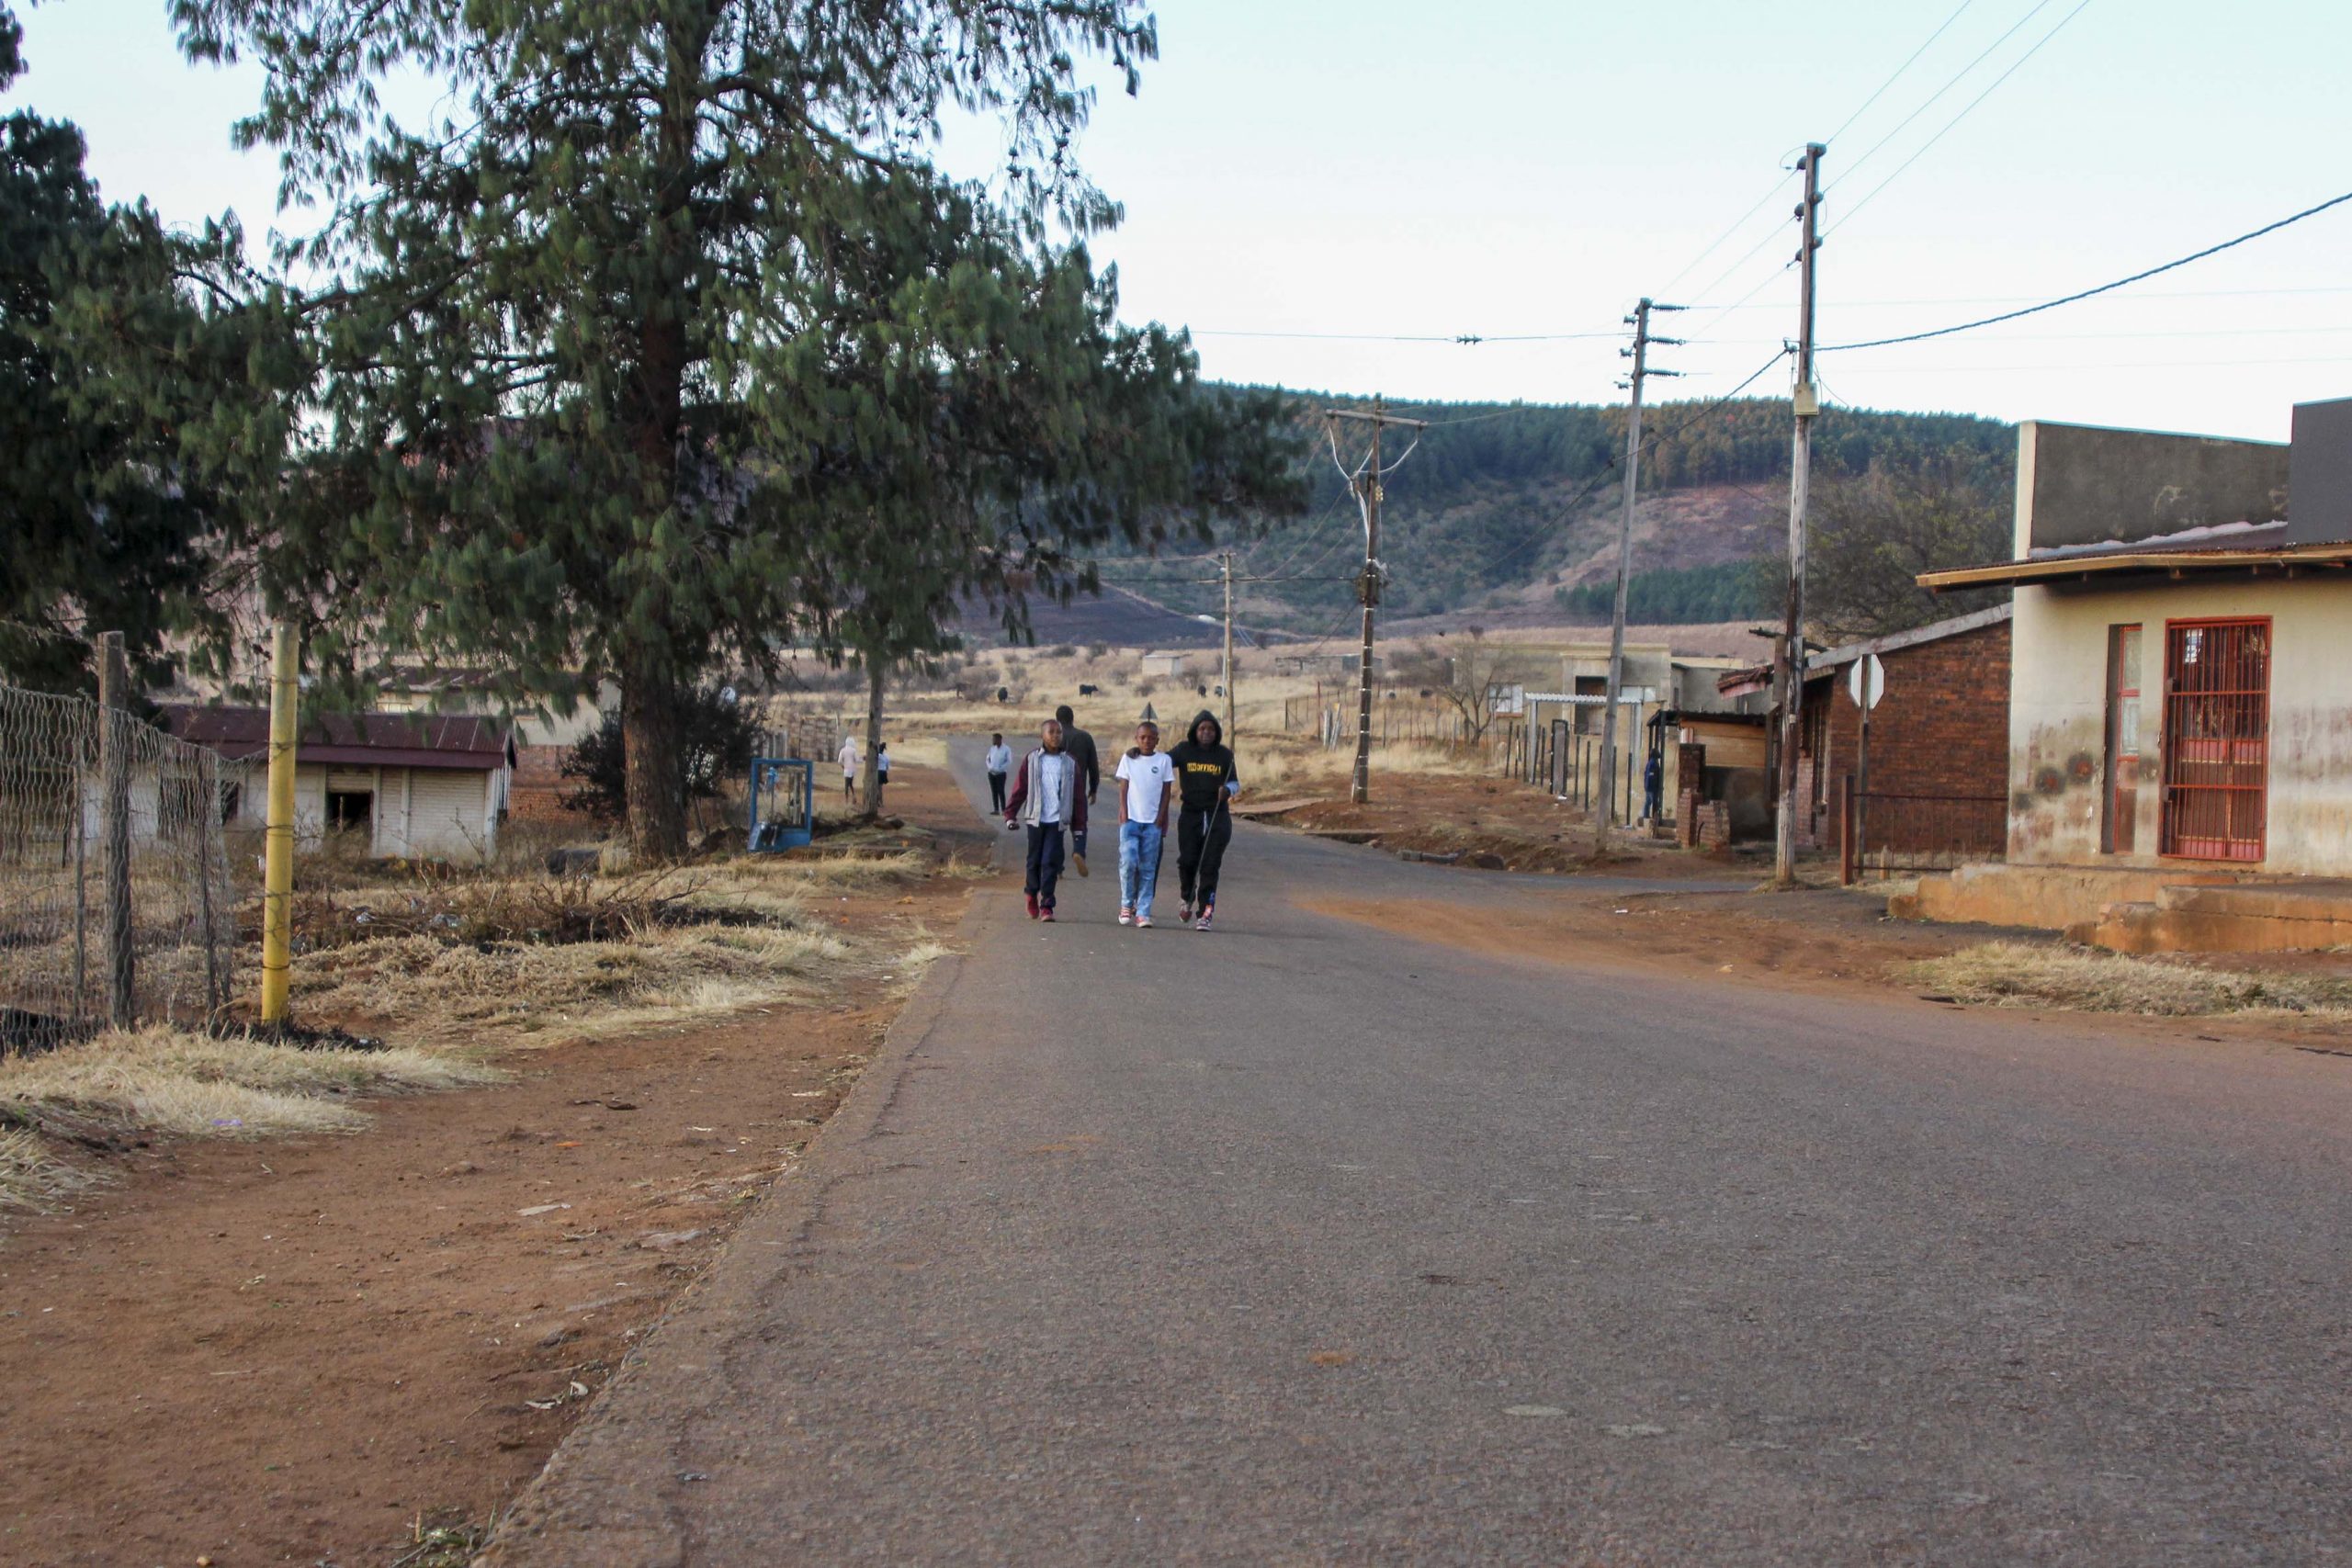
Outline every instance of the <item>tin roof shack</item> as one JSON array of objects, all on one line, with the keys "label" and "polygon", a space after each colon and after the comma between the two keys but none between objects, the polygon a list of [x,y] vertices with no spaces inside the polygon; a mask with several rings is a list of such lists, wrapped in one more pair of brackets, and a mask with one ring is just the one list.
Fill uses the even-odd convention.
[{"label": "tin roof shack", "polygon": [[[504,818],[515,754],[511,733],[503,722],[489,717],[389,714],[324,715],[306,718],[297,740],[296,828],[298,842],[313,852],[330,840],[356,846],[372,857],[484,862],[495,852],[498,828]],[[166,705],[163,718],[173,734],[212,750],[230,761],[251,763],[250,783],[229,805],[232,827],[259,829],[265,823],[268,713],[258,707]]]},{"label": "tin roof shack", "polygon": [[2297,406],[2290,445],[2039,423],[2021,425],[2013,560],[1921,577],[1933,589],[2012,584],[2016,600],[2007,772],[2008,868],[1924,886],[1905,914],[2049,926],[2126,950],[2329,946],[2352,940],[2352,893],[2312,886],[2264,894],[2210,885],[2352,876],[2352,698],[2342,660],[2352,623],[2352,400]]}]

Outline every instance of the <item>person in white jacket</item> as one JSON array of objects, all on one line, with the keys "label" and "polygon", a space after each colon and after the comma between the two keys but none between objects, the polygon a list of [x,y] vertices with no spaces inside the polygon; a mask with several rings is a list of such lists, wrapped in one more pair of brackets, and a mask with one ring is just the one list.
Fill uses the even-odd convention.
[{"label": "person in white jacket", "polygon": [[838,757],[842,771],[844,801],[854,804],[855,799],[855,785],[862,763],[862,754],[854,736],[849,735],[843,738]]},{"label": "person in white jacket", "polygon": [[984,766],[991,794],[991,810],[1000,816],[1005,811],[1007,780],[1012,762],[1012,754],[1001,731],[991,735],[991,743],[986,754]]}]

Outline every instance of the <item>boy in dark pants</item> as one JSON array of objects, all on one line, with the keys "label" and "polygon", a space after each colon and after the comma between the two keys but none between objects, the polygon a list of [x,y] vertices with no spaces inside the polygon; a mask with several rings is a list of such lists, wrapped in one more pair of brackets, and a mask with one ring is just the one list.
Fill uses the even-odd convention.
[{"label": "boy in dark pants", "polygon": [[1195,718],[1187,738],[1169,752],[1176,771],[1181,908],[1179,920],[1191,921],[1197,931],[1210,931],[1222,859],[1232,832],[1228,804],[1239,788],[1233,752],[1222,743],[1222,728],[1213,712],[1204,709]]},{"label": "boy in dark pants", "polygon": [[1041,728],[1041,746],[1030,752],[1019,770],[1004,811],[1007,829],[1024,824],[1028,829],[1024,887],[1030,918],[1048,922],[1055,921],[1056,888],[1065,858],[1065,828],[1083,833],[1086,823],[1086,801],[1079,769],[1065,750],[1063,728],[1057,720],[1047,720]]}]

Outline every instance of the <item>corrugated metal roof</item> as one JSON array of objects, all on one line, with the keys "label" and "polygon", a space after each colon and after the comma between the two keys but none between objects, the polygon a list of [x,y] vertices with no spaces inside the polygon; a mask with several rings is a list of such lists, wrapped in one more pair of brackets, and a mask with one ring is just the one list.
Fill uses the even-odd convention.
[{"label": "corrugated metal roof", "polygon": [[[298,737],[298,757],[304,762],[492,772],[507,762],[509,734],[503,720],[481,716],[328,713],[305,717]],[[174,735],[240,761],[266,757],[269,734],[268,710],[258,707],[172,704],[162,708],[164,725]]]}]

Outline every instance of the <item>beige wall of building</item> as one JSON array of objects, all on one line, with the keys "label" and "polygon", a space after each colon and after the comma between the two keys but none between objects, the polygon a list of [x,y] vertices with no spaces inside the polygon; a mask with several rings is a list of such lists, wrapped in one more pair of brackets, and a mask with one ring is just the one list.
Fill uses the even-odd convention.
[{"label": "beige wall of building", "polygon": [[[2009,860],[2015,863],[2227,867],[2272,874],[2352,875],[2352,580],[2324,572],[2313,576],[2153,582],[2140,587],[2017,588],[2010,714]],[[2269,616],[2270,620],[2267,822],[2263,857],[2252,862],[2194,861],[2158,853],[2164,770],[2165,626],[2169,621]],[[2139,777],[2130,853],[2102,852],[2102,821],[2108,784],[2107,736],[2110,628],[2130,623],[2143,627],[2139,654]]]}]

